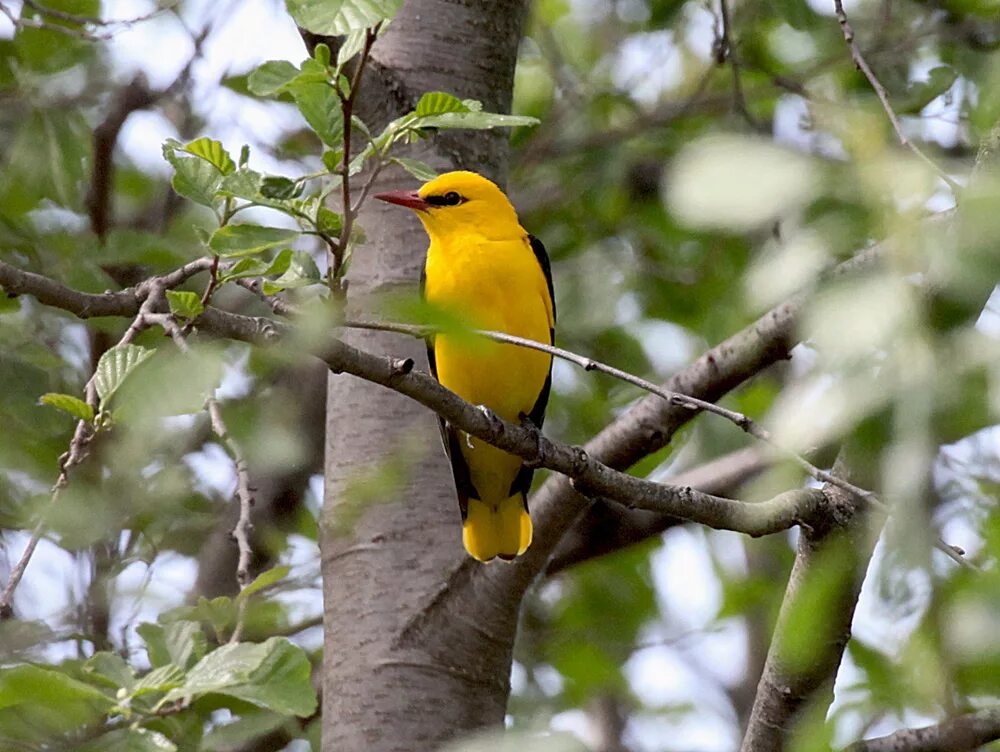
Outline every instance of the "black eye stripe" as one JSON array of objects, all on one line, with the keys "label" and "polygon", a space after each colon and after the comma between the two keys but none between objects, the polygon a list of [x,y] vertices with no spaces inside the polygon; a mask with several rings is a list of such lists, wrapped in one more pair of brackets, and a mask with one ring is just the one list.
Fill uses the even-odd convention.
[{"label": "black eye stripe", "polygon": [[425,201],[430,204],[436,206],[452,206],[459,205],[467,200],[455,191],[450,191],[440,195],[433,195],[425,197]]}]

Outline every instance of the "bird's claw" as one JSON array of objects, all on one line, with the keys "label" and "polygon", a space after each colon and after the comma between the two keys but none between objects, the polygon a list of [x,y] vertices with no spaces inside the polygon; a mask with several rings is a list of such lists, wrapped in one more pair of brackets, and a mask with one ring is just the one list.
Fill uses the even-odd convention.
[{"label": "bird's claw", "polygon": [[[495,412],[485,405],[480,404],[475,406],[485,417],[489,423],[492,432],[497,433],[501,433],[503,429],[503,424]],[[466,434],[466,446],[470,449],[474,449],[473,438],[470,434]]]},{"label": "bird's claw", "polygon": [[536,458],[533,460],[524,460],[522,461],[525,466],[531,468],[536,468],[541,466],[543,462],[543,451],[541,437],[541,432],[538,426],[535,422],[528,414],[521,412],[518,416],[521,427],[530,432],[534,438],[536,446]]}]

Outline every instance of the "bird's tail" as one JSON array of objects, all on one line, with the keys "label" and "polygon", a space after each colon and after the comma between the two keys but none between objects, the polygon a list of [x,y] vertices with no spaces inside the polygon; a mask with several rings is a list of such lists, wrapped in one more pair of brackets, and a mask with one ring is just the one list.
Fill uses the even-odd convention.
[{"label": "bird's tail", "polygon": [[495,505],[476,499],[469,499],[467,503],[467,512],[463,525],[463,543],[468,553],[477,560],[485,562],[497,556],[506,560],[510,560],[525,552],[532,540],[532,523],[527,508],[525,497],[520,493],[506,499]]}]

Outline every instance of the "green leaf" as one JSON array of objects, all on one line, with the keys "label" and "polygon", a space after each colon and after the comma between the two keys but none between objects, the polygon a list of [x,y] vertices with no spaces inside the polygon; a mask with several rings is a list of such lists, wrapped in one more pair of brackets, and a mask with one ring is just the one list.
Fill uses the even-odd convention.
[{"label": "green leaf", "polygon": [[190,291],[185,291],[167,290],[166,293],[171,313],[180,318],[192,320],[197,318],[204,310],[204,306],[199,295]]},{"label": "green leaf", "polygon": [[185,145],[181,150],[203,159],[213,166],[223,175],[228,175],[236,170],[236,166],[232,159],[220,142],[205,137],[201,137]]},{"label": "green leaf", "polygon": [[207,641],[200,624],[196,621],[178,620],[165,625],[145,623],[139,625],[136,630],[145,642],[150,663],[155,667],[175,666],[184,669],[189,668],[205,654]]},{"label": "green leaf", "polygon": [[214,232],[209,242],[210,248],[223,257],[235,257],[257,254],[280,245],[289,243],[297,237],[299,233],[295,230],[249,224],[223,226]]},{"label": "green leaf", "polygon": [[263,178],[260,187],[260,191],[261,195],[267,198],[282,200],[286,200],[299,197],[305,188],[305,183],[294,181],[286,177],[278,176],[267,176]]},{"label": "green leaf", "polygon": [[191,701],[207,694],[222,694],[238,698],[277,712],[305,717],[315,711],[317,700],[310,680],[311,668],[304,651],[284,638],[272,638],[261,644],[239,643],[225,645],[210,653],[189,671],[183,686],[169,692],[159,706],[176,701]]},{"label": "green leaf", "polygon": [[340,232],[343,225],[343,219],[341,215],[325,207],[320,207],[318,212],[317,221],[317,225],[319,230],[330,235],[334,235]]},{"label": "green leaf", "polygon": [[321,275],[311,255],[302,251],[293,252],[289,267],[277,280],[264,282],[262,288],[265,295],[272,295],[286,289],[304,287],[321,282]]},{"label": "green leaf", "polygon": [[128,344],[113,347],[106,351],[99,360],[95,376],[97,390],[102,406],[106,403],[125,380],[138,366],[154,354],[154,350],[134,345]]},{"label": "green leaf", "polygon": [[419,117],[423,117],[454,112],[470,112],[471,108],[456,96],[443,92],[426,92],[419,100],[414,113]]},{"label": "green leaf", "polygon": [[237,600],[245,599],[257,592],[285,578],[290,573],[290,567],[287,565],[281,565],[261,573],[237,595]]},{"label": "green leaf", "polygon": [[56,408],[71,415],[76,418],[81,420],[90,421],[94,420],[94,412],[92,407],[81,399],[71,395],[60,393],[46,393],[40,397],[39,402]]},{"label": "green leaf", "polygon": [[476,130],[489,129],[497,127],[516,127],[537,125],[540,121],[536,118],[528,116],[507,115],[495,113],[470,111],[471,112],[451,112],[419,118],[414,127],[425,128],[454,129],[472,129]]},{"label": "green leaf", "polygon": [[130,693],[131,697],[139,697],[149,694],[163,694],[182,685],[184,680],[185,673],[179,666],[169,663],[151,670],[135,682]]},{"label": "green leaf", "polygon": [[129,689],[135,685],[135,675],[132,669],[120,655],[105,651],[98,651],[85,663],[85,670],[105,680],[113,687]]},{"label": "green leaf", "polygon": [[419,160],[401,157],[393,157],[390,161],[399,165],[405,169],[408,173],[419,180],[426,182],[437,177],[438,173],[429,165]]},{"label": "green leaf", "polygon": [[323,42],[316,45],[313,54],[313,59],[322,66],[325,67],[329,66],[331,58],[331,52],[329,46]]},{"label": "green leaf", "polygon": [[341,67],[363,49],[366,37],[366,29],[357,29],[348,34],[344,39],[338,51],[337,58],[337,66]]},{"label": "green leaf", "polygon": [[267,61],[254,70],[248,78],[248,90],[256,96],[271,96],[283,92],[293,79],[300,74],[300,70],[289,61]]},{"label": "green leaf", "polygon": [[83,726],[99,722],[114,705],[114,701],[101,690],[58,671],[31,665],[22,665],[0,670],[0,728],[7,739],[44,740],[76,730]]},{"label": "green leaf", "polygon": [[339,99],[331,86],[326,81],[309,83],[297,81],[288,88],[301,114],[323,143],[329,146],[336,146],[341,140],[343,133],[343,120]]},{"label": "green leaf", "polygon": [[177,746],[160,732],[136,726],[132,726],[127,728],[115,730],[100,736],[82,747],[77,747],[77,752],[176,752]]},{"label": "green leaf", "polygon": [[194,158],[178,158],[173,163],[175,171],[171,184],[176,193],[201,205],[209,207],[215,207],[217,200],[217,194],[222,181],[222,175],[214,166],[203,160]]},{"label": "green leaf", "polygon": [[373,26],[394,16],[402,5],[402,0],[286,0],[287,9],[298,25],[316,34],[330,36],[343,36],[353,31]]}]

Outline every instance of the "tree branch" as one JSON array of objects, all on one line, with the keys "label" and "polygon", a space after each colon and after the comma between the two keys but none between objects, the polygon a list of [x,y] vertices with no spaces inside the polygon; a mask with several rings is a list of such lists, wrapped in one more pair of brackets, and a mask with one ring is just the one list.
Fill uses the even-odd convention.
[{"label": "tree branch", "polygon": [[[818,493],[810,490],[789,491],[763,503],[747,503],[713,496],[687,488],[659,484],[621,473],[592,458],[580,448],[555,442],[531,428],[511,423],[485,413],[445,388],[428,374],[414,371],[412,361],[376,356],[332,338],[314,351],[334,372],[351,374],[401,393],[426,406],[450,422],[453,426],[538,466],[554,470],[570,478],[578,491],[624,504],[672,515],[720,529],[726,529],[757,536],[781,531],[814,515]],[[147,280],[129,291],[93,295],[73,290],[42,276],[20,271],[0,261],[0,284],[10,291],[33,294],[37,288],[41,302],[88,315],[135,315],[140,301],[165,280],[182,279],[210,266],[210,259],[201,259],[169,274]],[[230,313],[208,306],[195,324],[217,335],[248,342],[269,342],[292,333],[292,328],[279,322]]]},{"label": "tree branch", "polygon": [[882,737],[860,741],[850,746],[847,752],[964,752],[973,750],[1000,738],[1000,708],[990,708],[947,719],[938,724],[920,728],[904,729]]}]

